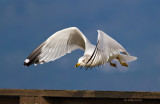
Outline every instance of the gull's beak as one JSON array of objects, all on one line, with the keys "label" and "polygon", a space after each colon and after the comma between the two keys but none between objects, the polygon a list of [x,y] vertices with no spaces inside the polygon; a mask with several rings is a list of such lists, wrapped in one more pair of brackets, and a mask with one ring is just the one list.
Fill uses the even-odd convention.
[{"label": "gull's beak", "polygon": [[81,65],[78,63],[74,66],[77,67]]}]

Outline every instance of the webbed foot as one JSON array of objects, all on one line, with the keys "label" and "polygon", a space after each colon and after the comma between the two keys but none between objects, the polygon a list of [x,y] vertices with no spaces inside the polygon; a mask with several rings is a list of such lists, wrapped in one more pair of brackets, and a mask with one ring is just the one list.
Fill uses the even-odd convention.
[{"label": "webbed foot", "polygon": [[122,66],[124,66],[128,67],[128,64],[124,62],[122,62],[119,58],[118,56],[117,58]]},{"label": "webbed foot", "polygon": [[118,66],[114,63],[109,62],[110,64],[110,66],[118,68],[116,67]]}]

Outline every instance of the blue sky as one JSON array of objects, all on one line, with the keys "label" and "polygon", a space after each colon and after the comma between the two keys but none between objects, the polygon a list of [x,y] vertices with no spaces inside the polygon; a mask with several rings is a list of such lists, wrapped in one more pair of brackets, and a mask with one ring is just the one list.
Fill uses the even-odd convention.
[{"label": "blue sky", "polygon": [[[33,89],[43,89],[76,90],[93,90],[116,91],[160,91],[160,25],[160,0],[81,0],[77,1],[73,0],[16,0],[0,0],[0,36],[1,34],[0,43],[1,52],[0,59],[1,57],[0,66],[0,88]],[[69,27],[74,27],[72,26],[78,27],[94,45],[96,44],[97,38],[97,30],[99,29],[104,31],[123,45],[130,54],[138,57],[138,60],[131,63],[129,63],[129,69],[119,66],[119,68],[111,68],[108,64],[99,68],[94,68],[94,69],[85,71],[78,68],[74,68],[74,66],[77,62],[78,58],[83,55],[83,51],[77,50],[53,62],[36,66],[32,66],[27,68],[22,65],[27,56],[38,46],[56,31]]]}]

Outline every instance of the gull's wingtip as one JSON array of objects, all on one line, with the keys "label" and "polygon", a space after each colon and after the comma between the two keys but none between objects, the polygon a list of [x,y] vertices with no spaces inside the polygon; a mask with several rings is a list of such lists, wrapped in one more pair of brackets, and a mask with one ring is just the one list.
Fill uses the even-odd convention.
[{"label": "gull's wingtip", "polygon": [[27,63],[24,62],[22,65],[26,67],[28,67]]},{"label": "gull's wingtip", "polygon": [[30,63],[30,59],[26,59],[23,64],[23,65],[27,67],[31,64],[28,63]]},{"label": "gull's wingtip", "polygon": [[23,65],[27,67],[33,64],[38,64],[42,62],[45,62],[43,61],[40,62],[39,59],[39,55],[40,55],[42,51],[42,47],[44,46],[45,42],[43,42],[40,46],[33,51],[24,62],[24,64]]},{"label": "gull's wingtip", "polygon": [[96,30],[99,32],[97,33],[101,32],[101,30]]},{"label": "gull's wingtip", "polygon": [[97,30],[98,34],[103,34],[105,33],[101,30]]}]

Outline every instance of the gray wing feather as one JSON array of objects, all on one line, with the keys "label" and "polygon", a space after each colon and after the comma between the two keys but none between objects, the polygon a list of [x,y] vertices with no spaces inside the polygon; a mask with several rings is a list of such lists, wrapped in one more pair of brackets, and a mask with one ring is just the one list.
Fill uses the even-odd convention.
[{"label": "gray wing feather", "polygon": [[116,54],[118,54],[122,52],[126,54],[127,55],[129,55],[129,53],[124,49],[122,45],[121,45],[115,40],[105,33],[103,31],[99,30],[98,31],[98,40],[99,42],[98,47],[97,45],[99,51],[101,51],[101,55],[103,58],[103,59],[102,63],[106,62],[105,63],[109,60],[110,57]]},{"label": "gray wing feather", "polygon": [[129,55],[125,49],[115,40],[105,33],[103,32],[104,31],[98,30],[98,34],[97,45],[95,49],[95,51],[97,47],[97,52],[95,52],[95,54],[91,56],[94,56],[89,59],[93,61],[90,66],[101,65],[107,63],[110,57],[114,55],[119,54],[122,52],[128,56]]}]

